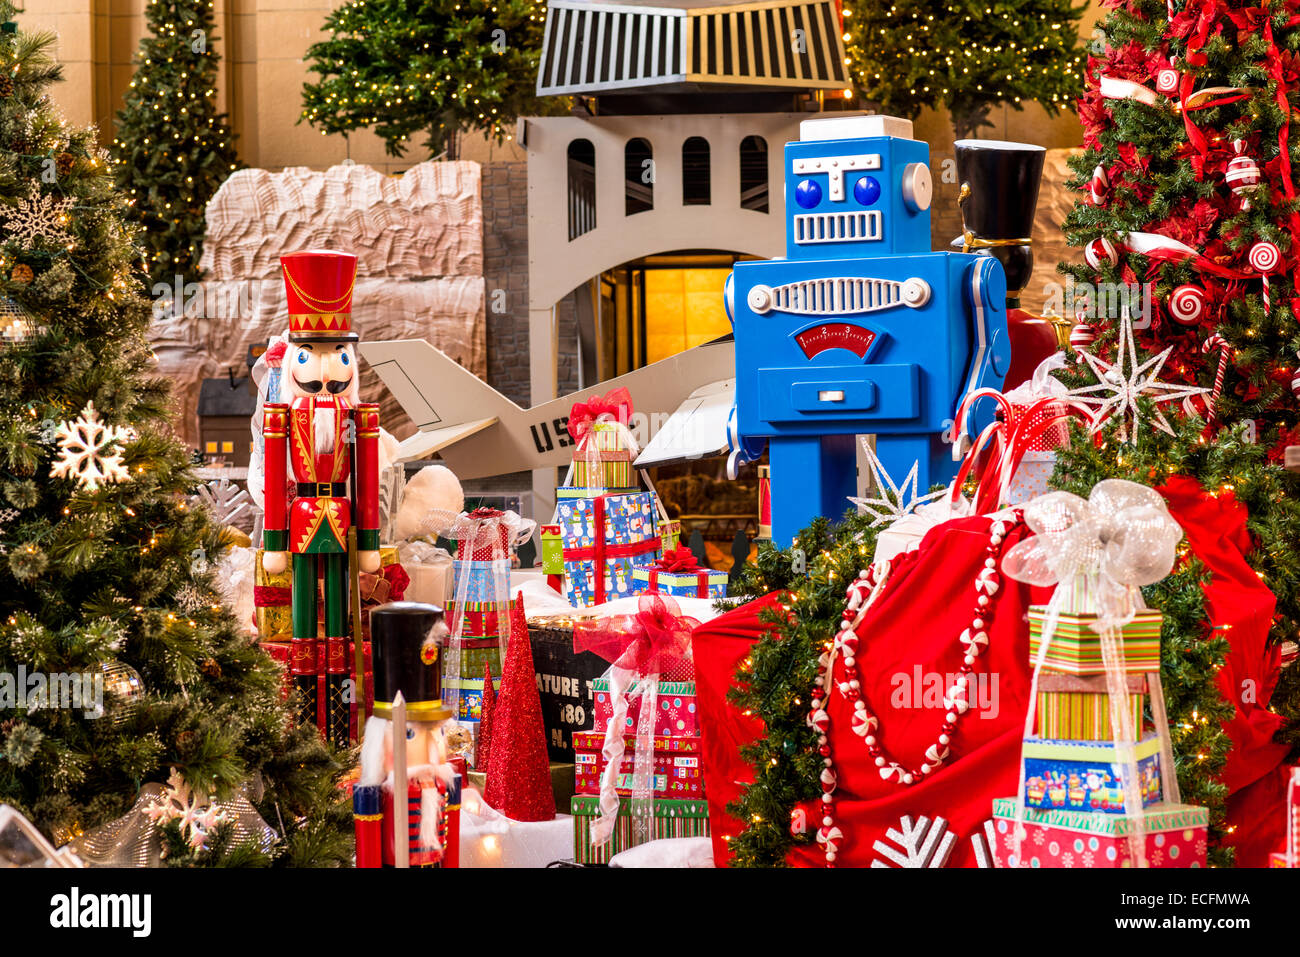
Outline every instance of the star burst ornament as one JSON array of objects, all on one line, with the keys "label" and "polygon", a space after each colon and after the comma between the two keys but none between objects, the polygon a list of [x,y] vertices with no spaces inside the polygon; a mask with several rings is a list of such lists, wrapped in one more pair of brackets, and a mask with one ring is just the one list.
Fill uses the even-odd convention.
[{"label": "star burst ornament", "polygon": [[1135,346],[1131,316],[1125,311],[1121,318],[1116,360],[1112,363],[1080,349],[1080,355],[1092,370],[1098,381],[1096,385],[1070,390],[1068,396],[1094,409],[1088,429],[1095,433],[1117,416],[1120,422],[1119,439],[1135,444],[1142,424],[1137,400],[1145,397],[1153,403],[1153,423],[1155,427],[1172,436],[1174,432],[1158,406],[1165,403],[1182,400],[1206,393],[1207,389],[1158,381],[1158,376],[1173,347],[1141,362]]},{"label": "star burst ornament", "polygon": [[224,808],[215,807],[203,793],[192,789],[177,768],[173,767],[163,793],[145,808],[145,814],[152,821],[160,825],[177,819],[183,837],[191,848],[197,851],[206,851],[208,838],[213,830],[229,820],[229,816]]},{"label": "star burst ornament", "polygon": [[851,503],[873,516],[871,527],[877,527],[883,524],[890,524],[906,516],[921,506],[943,495],[945,489],[918,496],[918,473],[919,463],[915,462],[900,486],[896,485],[864,435],[860,440],[873,476],[874,484],[881,496],[873,498],[849,497]]},{"label": "star burst ornament", "polygon": [[88,402],[77,419],[61,423],[54,429],[60,449],[60,454],[51,467],[51,477],[74,478],[81,489],[93,492],[104,484],[124,482],[130,477],[122,461],[121,443],[134,437],[132,429],[101,423],[92,402]]}]

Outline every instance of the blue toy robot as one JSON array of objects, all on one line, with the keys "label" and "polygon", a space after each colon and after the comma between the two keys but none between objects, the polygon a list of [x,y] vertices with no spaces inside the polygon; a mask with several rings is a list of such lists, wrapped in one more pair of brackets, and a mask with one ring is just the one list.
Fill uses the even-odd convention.
[{"label": "blue toy robot", "polygon": [[911,139],[911,122],[887,116],[840,115],[803,121],[799,140],[784,147],[787,259],[737,263],[727,282],[726,298],[736,340],[736,433],[745,446],[767,437],[770,452],[773,541],[784,548],[819,514],[837,520],[856,491],[856,434],[876,434],[876,452],[889,474],[900,481],[917,462],[920,490],[948,481],[957,473],[950,436],[955,410],[965,393],[983,387],[1001,388],[1010,360],[1005,308],[1006,286],[1002,265],[990,255],[930,251],[931,183],[927,144]]}]

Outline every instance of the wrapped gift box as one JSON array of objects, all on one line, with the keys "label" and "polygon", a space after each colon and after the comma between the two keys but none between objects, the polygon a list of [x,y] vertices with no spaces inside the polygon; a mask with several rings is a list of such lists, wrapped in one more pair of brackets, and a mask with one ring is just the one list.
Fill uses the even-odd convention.
[{"label": "wrapped gift box", "polygon": [[659,520],[659,526],[662,548],[665,552],[675,550],[679,545],[682,532],[682,522],[676,519],[666,520],[661,516]]},{"label": "wrapped gift box", "polygon": [[[607,864],[614,855],[633,846],[634,833],[630,813],[630,801],[622,801],[614,830],[609,840],[598,846],[593,846],[591,830],[599,814],[599,797],[575,795],[570,806],[574,821],[575,861],[581,864]],[[670,838],[705,837],[710,835],[707,803],[697,800],[654,800],[650,840]]]},{"label": "wrapped gift box", "polygon": [[[471,537],[459,539],[456,557],[458,561],[505,561],[509,563],[513,554],[512,528],[502,521],[494,524],[484,524],[477,527]],[[504,513],[490,509],[480,509],[468,514],[470,519],[479,518],[487,519],[500,516]]]},{"label": "wrapped gift box", "polygon": [[[565,497],[561,493],[575,491],[573,487],[558,489],[557,517],[561,527],[564,567],[564,598],[575,606],[586,606],[634,594],[633,572],[636,566],[650,563],[659,558],[661,541],[658,534],[656,500],[653,492],[598,495],[594,497]],[[602,576],[603,591],[597,587],[597,574]]]},{"label": "wrapped gift box", "polygon": [[[1081,811],[1027,809],[1025,813],[1025,834],[1020,845],[1030,867],[1074,867],[1103,868],[1133,866],[1128,847],[1128,819],[1121,815],[1097,814]],[[1179,804],[1159,804],[1144,809],[1145,856],[1154,868],[1206,867],[1208,812],[1205,808]],[[996,841],[992,850],[998,867],[1016,867],[1012,853],[1015,800],[1010,798],[998,798],[992,803]]]},{"label": "wrapped gift box", "polygon": [[503,602],[508,600],[510,591],[510,565],[508,561],[493,562],[456,560],[453,564],[452,579],[448,588],[446,600],[452,602],[459,600],[462,592],[462,581],[464,581],[464,594],[466,603]]},{"label": "wrapped gift box", "polygon": [[[480,722],[482,714],[481,710],[484,680],[481,674],[476,678],[464,678],[456,679],[444,677],[443,685],[446,690],[457,689],[459,698],[456,717],[461,721]],[[499,692],[501,681],[500,674],[493,673],[493,688]],[[445,698],[450,696],[444,692]]]},{"label": "wrapped gift box", "polygon": [[[1056,740],[1031,738],[1024,741],[1022,752],[1026,790],[1026,806],[1044,809],[1066,809],[1113,814],[1124,814],[1124,796],[1114,742],[1100,741]],[[1151,733],[1136,744],[1138,785],[1144,807],[1161,801],[1161,786],[1158,735]]]},{"label": "wrapped gift box", "polygon": [[1055,469],[1055,454],[1051,452],[1028,452],[1016,467],[1008,487],[1007,498],[1007,505],[1019,505],[1052,491],[1048,483]]},{"label": "wrapped gift box", "polygon": [[[659,685],[653,731],[654,735],[698,737],[700,733],[697,710],[696,690],[694,681],[673,682],[661,681]],[[599,678],[592,682],[595,716],[594,731],[602,735],[607,730],[613,711],[613,704],[609,691],[608,678]],[[630,700],[625,723],[625,732],[635,735],[641,707],[641,697]]]},{"label": "wrapped gift box", "polygon": [[[654,740],[653,794],[655,798],[698,799],[703,797],[703,784],[698,737],[656,736]],[[578,732],[573,735],[575,774],[575,794],[600,794],[600,782],[606,763],[602,751],[605,734],[593,732]],[[635,761],[634,749],[635,735],[628,735],[617,787],[619,797],[630,797]]]},{"label": "wrapped gift box", "polygon": [[431,604],[441,607],[453,596],[451,585],[454,577],[452,556],[444,550],[423,541],[403,542],[399,547],[399,559],[409,578],[405,594],[405,600]]},{"label": "wrapped gift box", "polygon": [[[500,624],[503,619],[508,621],[514,602],[472,602],[466,601],[460,634],[466,638],[497,638],[500,634]],[[459,614],[457,601],[451,600],[444,605],[446,622],[454,630]]]},{"label": "wrapped gift box", "polygon": [[283,573],[275,575],[266,572],[262,564],[265,551],[258,548],[255,559],[254,594],[255,617],[259,639],[264,642],[287,641],[292,638],[291,595],[292,572],[290,563]]},{"label": "wrapped gift box", "polygon": [[664,594],[676,597],[694,597],[714,599],[726,597],[728,573],[702,567],[694,571],[669,572],[646,566],[634,568],[633,574],[638,593]]},{"label": "wrapped gift box", "polygon": [[563,575],[563,546],[561,532],[561,526],[557,524],[546,524],[540,526],[541,552],[541,563],[542,571],[548,575]]},{"label": "wrapped gift box", "polygon": [[[1050,674],[1045,672],[1039,675],[1037,719],[1037,734],[1039,738],[1109,741],[1115,737],[1111,727],[1109,700],[1105,676],[1080,676],[1064,674]],[[1126,707],[1132,718],[1134,731],[1142,729],[1144,696],[1146,689],[1146,675],[1126,674]]]},{"label": "wrapped gift box", "polygon": [[[1099,635],[1090,627],[1096,619],[1094,615],[1061,613],[1044,664],[1045,669],[1077,675],[1104,674]],[[1125,670],[1129,673],[1158,672],[1160,667],[1160,637],[1162,618],[1160,611],[1144,611],[1121,629],[1120,644],[1123,650]],[[1032,606],[1029,612],[1030,636],[1030,661],[1036,661],[1043,627],[1047,614],[1046,606]]]}]

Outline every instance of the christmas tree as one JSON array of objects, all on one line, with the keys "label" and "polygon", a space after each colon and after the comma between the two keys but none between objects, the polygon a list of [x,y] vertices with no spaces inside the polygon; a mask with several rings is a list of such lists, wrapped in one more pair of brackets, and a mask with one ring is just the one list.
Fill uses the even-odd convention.
[{"label": "christmas tree", "polygon": [[924,106],[949,109],[957,139],[976,135],[994,106],[1006,103],[1020,111],[1025,101],[1038,102],[1051,116],[1071,107],[1082,89],[1084,53],[1078,40],[1078,25],[1086,4],[1075,5],[1069,0],[1015,0],[990,4],[982,0],[961,0],[938,6],[918,0],[856,0],[843,8],[845,38],[851,73],[862,96],[888,114],[915,117]]},{"label": "christmas tree", "polygon": [[[176,821],[166,826],[172,863],[341,863],[351,854],[349,816],[335,783],[341,767],[310,728],[290,730],[277,668],[223,609],[212,570],[228,543],[205,509],[190,504],[195,483],[185,449],[171,437],[169,385],[154,374],[146,334],[151,315],[127,200],[114,186],[108,154],[96,146],[96,131],[66,125],[47,94],[61,73],[50,54],[54,35],[23,33],[6,21],[0,31],[0,473],[0,800],[25,813],[57,845],[126,813],[144,783],[180,780],[193,792],[223,800],[245,784],[278,839],[270,848],[232,842],[230,832],[215,826],[204,849],[179,843]],[[0,21],[10,20],[15,8],[0,0]]]},{"label": "christmas tree", "polygon": [[226,115],[216,110],[217,55],[213,0],[148,0],[145,17],[151,34],[142,39],[137,59],[137,71],[116,118],[117,134],[112,149],[118,185],[134,200],[132,217],[141,227],[151,282],[164,284],[169,289],[200,279],[198,266],[204,236],[206,203],[239,164]]},{"label": "christmas tree", "polygon": [[[1080,106],[1085,149],[1071,161],[1080,198],[1063,226],[1071,243],[1083,249],[1086,266],[1063,266],[1075,348],[1102,361],[1078,362],[1056,376],[1068,387],[1113,391],[1138,367],[1136,379],[1203,388],[1203,395],[1166,403],[1157,386],[1095,431],[1074,423],[1068,446],[1058,451],[1052,486],[1084,496],[1102,479],[1121,478],[1153,486],[1171,497],[1202,499],[1207,523],[1246,516],[1242,533],[1184,526],[1188,539],[1222,534],[1221,554],[1235,551],[1277,598],[1261,659],[1271,659],[1300,633],[1300,478],[1282,468],[1286,448],[1300,443],[1300,370],[1292,360],[1300,346],[1295,286],[1300,140],[1291,130],[1300,76],[1300,3],[1254,6],[1132,0],[1114,5],[1105,19]],[[795,540],[808,573],[796,575],[795,553],[764,546],[742,592],[759,595],[788,588],[790,615],[765,612],[775,634],[758,642],[738,675],[733,702],[764,720],[766,733],[744,752],[756,779],[733,810],[748,826],[731,844],[738,865],[780,865],[791,848],[814,838],[789,831],[791,809],[820,796],[817,733],[808,726],[806,701],[844,602],[843,584],[869,563],[875,548],[870,516],[853,516],[836,526],[820,519]],[[1273,690],[1231,686],[1219,679],[1237,635],[1210,620],[1206,592],[1215,579],[1185,545],[1182,560],[1165,580],[1142,590],[1147,604],[1162,611],[1161,674],[1182,801],[1210,809],[1210,864],[1223,867],[1236,861],[1227,813],[1229,762],[1242,759],[1241,714],[1253,707],[1262,733],[1251,748],[1280,744],[1293,762],[1300,743],[1300,669],[1283,667]],[[1128,352],[1126,327],[1133,329],[1135,352]],[[1154,427],[1160,412],[1170,431]]]},{"label": "christmas tree", "polygon": [[538,0],[356,0],[334,10],[324,25],[333,37],[309,47],[310,71],[320,75],[320,82],[304,84],[302,119],[326,134],[372,128],[383,140],[390,155],[402,156],[409,136],[424,131],[430,156],[447,151],[455,158],[455,134],[467,130],[480,131],[501,142],[511,135],[518,116],[552,113],[563,104],[538,100],[534,94],[546,6]]}]

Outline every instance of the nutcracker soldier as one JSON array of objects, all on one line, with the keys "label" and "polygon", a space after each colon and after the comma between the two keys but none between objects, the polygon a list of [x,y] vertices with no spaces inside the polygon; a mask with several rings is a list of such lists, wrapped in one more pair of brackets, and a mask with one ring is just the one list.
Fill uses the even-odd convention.
[{"label": "nutcracker soldier", "polygon": [[[453,710],[441,695],[443,660],[449,633],[442,610],[433,605],[395,601],[371,611],[371,634],[375,690],[374,714],[366,722],[360,760],[360,776],[353,793],[358,867],[393,866],[398,858],[394,835],[402,816],[394,803],[396,771],[406,780],[405,829],[410,866],[456,866],[458,854],[458,813],[461,777],[447,755],[446,727]],[[400,692],[406,715],[405,728],[395,750],[393,713]]]},{"label": "nutcracker soldier", "polygon": [[[317,724],[323,736],[342,748],[348,745],[350,714],[346,691],[348,644],[349,547],[356,548],[358,570],[373,574],[379,571],[378,447],[379,406],[359,402],[357,360],[350,314],[357,259],[350,254],[327,251],[307,251],[281,256],[289,309],[288,346],[282,361],[279,402],[268,401],[263,408],[265,522],[263,568],[270,574],[282,574],[292,557],[292,644],[289,669],[300,698],[302,720]],[[324,638],[317,639],[317,578],[323,581]]]}]

